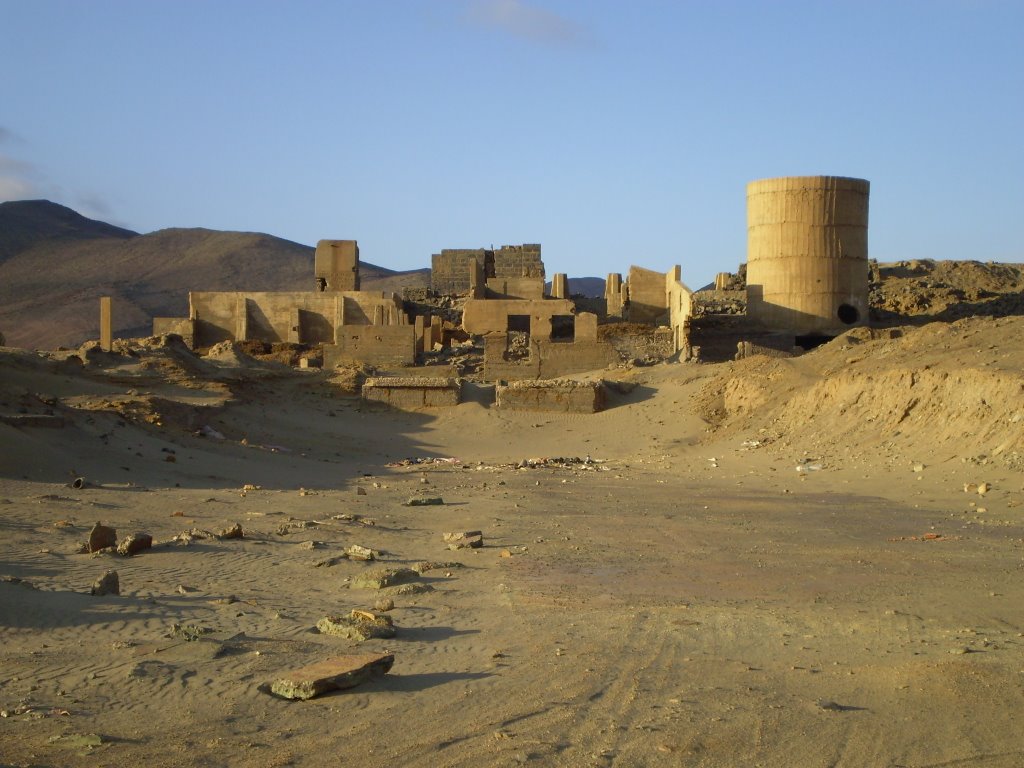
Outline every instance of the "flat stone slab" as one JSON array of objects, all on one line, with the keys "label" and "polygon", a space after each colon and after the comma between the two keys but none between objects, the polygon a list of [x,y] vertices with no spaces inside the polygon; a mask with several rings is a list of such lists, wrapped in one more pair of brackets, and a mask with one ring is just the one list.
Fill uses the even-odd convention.
[{"label": "flat stone slab", "polygon": [[394,661],[394,654],[358,654],[333,657],[284,674],[270,684],[270,694],[290,700],[306,700],[330,691],[348,689],[384,675],[392,668]]},{"label": "flat stone slab", "polygon": [[516,381],[496,386],[496,407],[500,409],[536,411],[549,411],[575,413],[594,413],[604,409],[606,401],[605,388],[601,382],[583,382],[572,380],[557,379],[536,381]]}]

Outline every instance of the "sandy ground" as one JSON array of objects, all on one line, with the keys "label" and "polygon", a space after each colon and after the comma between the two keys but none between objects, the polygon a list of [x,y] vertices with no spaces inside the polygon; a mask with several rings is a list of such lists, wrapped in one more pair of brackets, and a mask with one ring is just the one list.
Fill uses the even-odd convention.
[{"label": "sandy ground", "polygon": [[[332,764],[435,766],[1018,766],[1024,764],[1024,479],[1020,467],[1024,321],[976,321],[925,327],[894,339],[852,335],[801,358],[602,372],[636,387],[595,416],[499,412],[474,400],[437,412],[405,413],[363,407],[314,371],[261,379],[251,372],[186,370],[173,358],[77,366],[6,350],[0,371],[2,411],[63,414],[63,429],[0,425],[0,574],[24,581],[0,581],[0,762],[6,765],[309,766]],[[357,573],[382,563],[317,564],[354,543],[380,550],[383,565],[452,562],[423,574],[429,593],[394,596],[395,639],[353,643],[315,631],[318,618],[373,606],[380,594],[348,586]],[[360,687],[304,702],[279,701],[258,688],[280,673],[339,653],[387,650],[397,657],[391,674]],[[158,545],[132,558],[75,552],[96,522],[154,535]],[[184,529],[218,530],[240,522],[245,539],[171,542]],[[443,532],[482,529],[485,548],[448,552]],[[108,568],[120,573],[121,596],[92,597],[88,587]],[[593,463],[520,468],[523,458],[589,456]],[[174,636],[174,624],[205,627],[212,633],[193,643]],[[407,457],[455,457],[458,463],[386,466]],[[406,507],[409,497],[443,496],[444,506]],[[224,434],[224,440],[192,435],[204,423]],[[67,484],[78,475],[96,484],[78,491]],[[984,496],[964,484],[989,483]]]}]

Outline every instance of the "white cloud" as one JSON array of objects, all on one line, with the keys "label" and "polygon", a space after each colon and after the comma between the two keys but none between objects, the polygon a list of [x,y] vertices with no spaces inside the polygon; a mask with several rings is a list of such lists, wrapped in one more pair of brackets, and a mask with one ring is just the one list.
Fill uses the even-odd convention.
[{"label": "white cloud", "polygon": [[589,42],[589,37],[584,27],[569,19],[546,9],[518,0],[470,0],[467,17],[471,22],[501,30],[513,36],[551,45],[581,45]]}]

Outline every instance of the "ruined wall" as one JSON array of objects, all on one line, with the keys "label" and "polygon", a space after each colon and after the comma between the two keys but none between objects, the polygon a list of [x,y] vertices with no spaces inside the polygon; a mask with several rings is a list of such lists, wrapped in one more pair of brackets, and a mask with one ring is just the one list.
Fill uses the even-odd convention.
[{"label": "ruined wall", "polygon": [[486,299],[511,299],[544,300],[544,277],[494,277],[486,280]]},{"label": "ruined wall", "polygon": [[627,317],[630,322],[643,323],[655,323],[663,320],[668,308],[666,293],[665,273],[651,270],[631,265],[628,281],[628,289],[629,303]]},{"label": "ruined wall", "polygon": [[654,361],[667,359],[675,353],[674,332],[668,327],[654,327],[637,324],[621,323],[598,326],[598,338],[612,347],[622,361],[631,360]]},{"label": "ruined wall", "polygon": [[542,278],[542,284],[545,276],[540,244],[524,244],[522,245],[504,245],[493,253],[493,261],[494,265],[493,276],[498,278],[509,277],[537,277]]},{"label": "ruined wall", "polygon": [[483,376],[490,381],[505,380],[509,381],[547,379],[601,369],[620,362],[620,357],[611,345],[603,342],[582,340],[569,343],[554,342],[530,339],[525,357],[509,353],[508,335],[502,332],[485,335]]},{"label": "ruined wall", "polygon": [[337,329],[336,343],[324,345],[324,368],[328,369],[352,362],[361,362],[376,366],[387,367],[407,367],[415,364],[415,352],[416,342],[414,325],[392,325],[390,326],[342,326]]},{"label": "ruined wall", "polygon": [[496,387],[496,408],[507,410],[545,411],[572,413],[593,413],[604,409],[606,401],[604,385],[598,382],[554,381],[520,381]]},{"label": "ruined wall", "polygon": [[356,240],[324,240],[319,241],[316,247],[314,259],[314,268],[315,278],[323,291],[356,291],[360,290],[359,269],[359,250]]},{"label": "ruined wall", "polygon": [[444,295],[464,294],[470,292],[472,268],[475,263],[483,267],[483,280],[489,274],[493,275],[493,254],[482,249],[444,249],[438,254],[433,254],[431,262],[431,288],[434,292]]},{"label": "ruined wall", "polygon": [[313,344],[334,342],[337,328],[347,325],[401,325],[408,322],[396,295],[376,292],[313,292],[193,292],[189,294],[190,315],[194,320],[194,345],[204,347],[226,340],[244,341],[289,342]]},{"label": "ruined wall", "polygon": [[451,407],[459,404],[461,397],[461,380],[456,378],[409,377],[377,377],[367,379],[362,387],[361,394],[363,400],[371,402],[379,402],[395,408],[404,409],[416,409],[434,407]]},{"label": "ruined wall", "polygon": [[689,330],[693,309],[693,293],[686,285],[681,282],[681,268],[677,265],[667,272],[665,276],[666,295],[669,312],[669,328],[672,334],[673,352],[682,352],[681,358],[685,359],[689,357]]},{"label": "ruined wall", "polygon": [[546,322],[550,329],[550,318],[556,315],[573,315],[575,305],[569,300],[559,300],[555,299],[534,301],[528,300],[493,300],[489,299],[479,300],[466,300],[463,310],[463,327],[469,334],[482,335],[495,332],[505,332],[508,328],[508,319],[509,315],[529,316],[531,329]]}]

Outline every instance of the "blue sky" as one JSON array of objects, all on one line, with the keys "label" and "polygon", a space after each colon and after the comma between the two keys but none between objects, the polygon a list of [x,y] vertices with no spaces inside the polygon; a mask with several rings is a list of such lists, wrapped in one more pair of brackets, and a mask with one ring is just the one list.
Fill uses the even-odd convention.
[{"label": "blue sky", "polygon": [[48,198],[144,233],[173,225],[261,231],[312,245],[320,238],[356,238],[365,261],[397,269],[421,268],[438,249],[540,241],[548,273],[604,276],[635,264],[661,270],[681,263],[684,281],[696,288],[745,260],[745,184],[763,177],[818,174],[855,176],[871,180],[870,255],[883,261],[918,258],[1024,261],[1024,2],[1007,0],[765,1],[378,0],[295,3],[217,0],[0,0],[0,199]]}]

